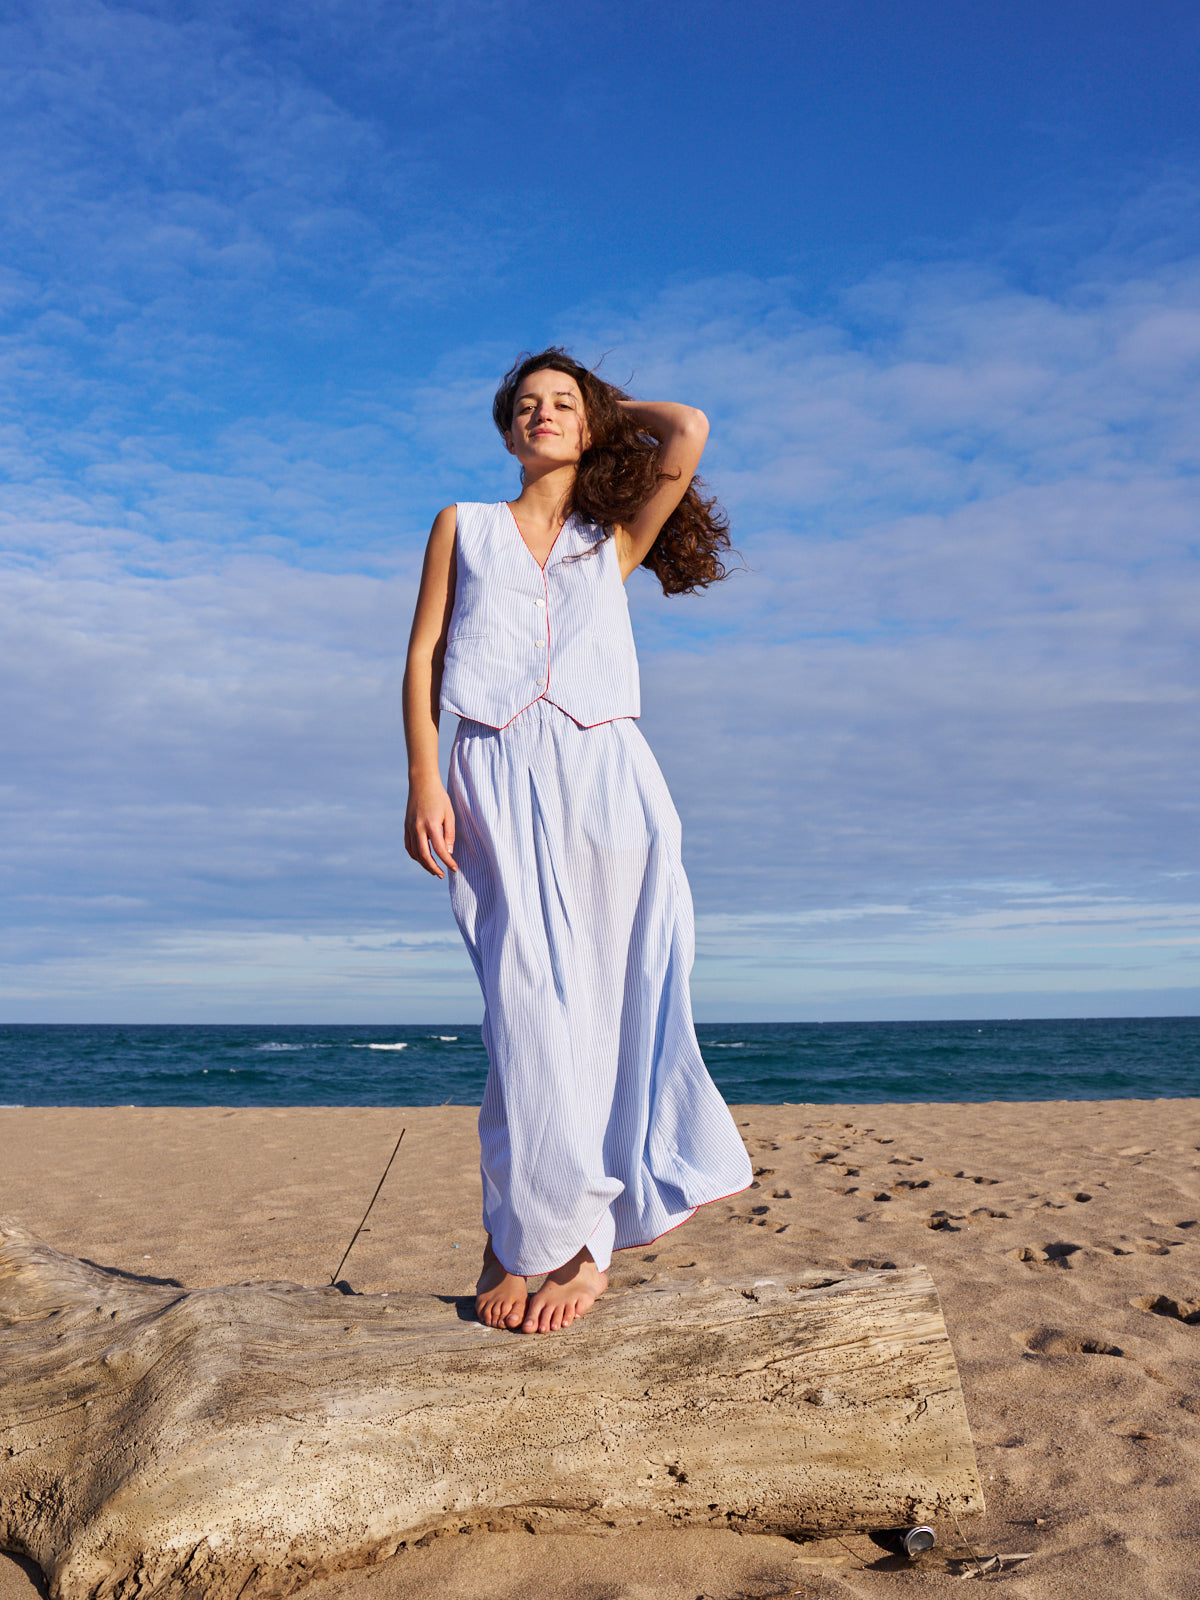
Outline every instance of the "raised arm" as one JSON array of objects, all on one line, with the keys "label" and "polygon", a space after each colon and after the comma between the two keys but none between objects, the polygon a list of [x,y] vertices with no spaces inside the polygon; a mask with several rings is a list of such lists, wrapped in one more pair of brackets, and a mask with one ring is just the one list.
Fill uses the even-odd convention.
[{"label": "raised arm", "polygon": [[703,412],[695,408],[671,402],[630,401],[621,401],[622,408],[631,414],[639,429],[659,441],[659,470],[666,474],[646,504],[629,526],[615,530],[622,579],[626,579],[646,556],[662,528],[685,494],[698,467],[708,435],[709,423]]},{"label": "raised arm", "polygon": [[435,519],[426,550],[419,593],[411,631],[403,687],[403,706],[409,777],[404,837],[406,852],[436,878],[444,878],[441,862],[458,871],[452,855],[456,825],[450,800],[440,777],[438,750],[441,678],[447,633],[454,600],[456,507],[444,508]]}]

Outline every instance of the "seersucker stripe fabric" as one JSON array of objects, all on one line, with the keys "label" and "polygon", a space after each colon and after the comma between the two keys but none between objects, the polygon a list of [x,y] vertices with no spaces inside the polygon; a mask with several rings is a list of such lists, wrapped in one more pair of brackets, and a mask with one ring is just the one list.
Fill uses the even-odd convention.
[{"label": "seersucker stripe fabric", "polygon": [[687,1219],[698,1206],[745,1189],[752,1177],[744,1145],[700,1055],[690,1010],[689,977],[694,957],[693,908],[680,854],[680,822],[662,774],[638,727],[638,666],[616,548],[600,528],[568,518],[543,571],[524,543],[507,504],[459,505],[456,590],[442,681],[442,706],[460,716],[447,783],[455,815],[457,873],[449,875],[452,907],[483,991],[489,1072],[479,1119],[485,1224],[499,1260],[513,1273],[530,1277],[557,1269],[586,1245],[602,1271],[614,1250],[647,1243]]},{"label": "seersucker stripe fabric", "polygon": [[752,1181],[749,1161],[728,1109],[704,1066],[692,1022],[688,981],[694,954],[693,908],[680,857],[680,823],[661,773],[635,722],[625,717],[585,729],[541,698],[500,729],[465,719],[458,728],[451,756],[449,791],[456,818],[456,874],[450,874],[452,907],[485,996],[484,1039],[490,1065],[479,1121],[485,1224],[500,1262],[510,1271],[528,1277],[555,1270],[586,1245],[603,1271],[613,1250],[649,1242],[687,1219],[698,1206],[742,1190]]},{"label": "seersucker stripe fabric", "polygon": [[442,670],[441,703],[443,710],[500,728],[536,699],[547,698],[583,726],[641,714],[637,657],[615,542],[602,528],[573,516],[567,518],[543,569],[525,544],[507,502],[493,504],[461,503],[457,506],[455,595]]}]

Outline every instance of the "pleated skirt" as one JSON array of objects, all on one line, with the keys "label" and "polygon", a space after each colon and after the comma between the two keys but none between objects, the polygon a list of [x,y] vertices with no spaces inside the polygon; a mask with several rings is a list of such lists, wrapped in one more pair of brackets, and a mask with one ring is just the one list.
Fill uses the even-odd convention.
[{"label": "pleated skirt", "polygon": [[686,1220],[698,1206],[743,1190],[751,1181],[750,1163],[731,1116],[703,1063],[692,1020],[688,982],[694,956],[693,906],[680,855],[680,822],[661,772],[635,722],[626,718],[584,729],[547,701],[539,699],[503,729],[463,720],[453,744],[448,787],[455,814],[457,874],[449,874],[452,907],[483,991],[488,1076],[479,1122],[485,1224],[500,1260],[510,1272],[531,1277],[555,1270],[585,1246],[603,1271],[614,1249],[646,1244]]}]

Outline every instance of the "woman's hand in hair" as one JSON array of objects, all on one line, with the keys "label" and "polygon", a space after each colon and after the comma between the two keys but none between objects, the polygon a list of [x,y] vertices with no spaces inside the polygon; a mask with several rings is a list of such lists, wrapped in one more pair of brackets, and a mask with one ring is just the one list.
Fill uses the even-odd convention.
[{"label": "woman's hand in hair", "polygon": [[676,403],[620,400],[620,406],[632,419],[640,430],[658,441],[657,464],[660,480],[649,498],[629,524],[616,530],[622,578],[626,578],[645,558],[667,521],[682,501],[698,468],[708,435],[709,425],[706,415],[696,408]]},{"label": "woman's hand in hair", "polygon": [[707,416],[697,408],[670,402],[650,402],[632,399],[620,399],[618,404],[622,410],[631,416],[641,430],[663,444],[673,435],[689,435],[699,438],[699,448],[702,452],[709,428]]}]

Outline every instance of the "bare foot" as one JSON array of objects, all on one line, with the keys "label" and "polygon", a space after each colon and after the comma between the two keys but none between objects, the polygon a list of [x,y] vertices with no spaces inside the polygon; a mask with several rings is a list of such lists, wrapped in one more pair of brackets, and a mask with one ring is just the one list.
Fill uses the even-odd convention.
[{"label": "bare foot", "polygon": [[554,1331],[567,1327],[579,1316],[588,1310],[607,1287],[607,1275],[598,1270],[589,1252],[584,1248],[569,1262],[548,1276],[540,1289],[529,1299],[520,1331],[526,1333]]},{"label": "bare foot", "polygon": [[477,1283],[476,1313],[479,1320],[489,1327],[517,1328],[525,1317],[528,1289],[525,1278],[508,1273],[495,1254],[489,1234],[485,1248],[483,1268]]}]

